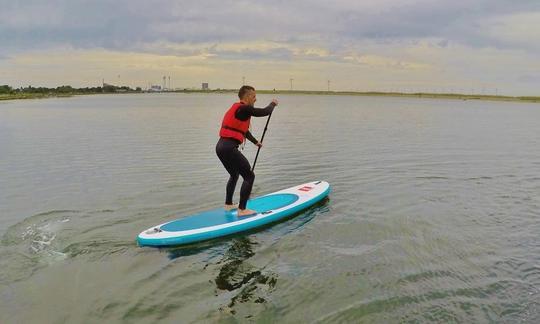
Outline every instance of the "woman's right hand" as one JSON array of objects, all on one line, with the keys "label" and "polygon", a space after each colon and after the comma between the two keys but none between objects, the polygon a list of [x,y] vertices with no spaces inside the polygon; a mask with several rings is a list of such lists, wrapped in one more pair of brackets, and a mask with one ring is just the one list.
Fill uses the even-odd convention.
[{"label": "woman's right hand", "polygon": [[278,104],[278,100],[277,99],[273,99],[272,102],[273,103],[277,106]]}]

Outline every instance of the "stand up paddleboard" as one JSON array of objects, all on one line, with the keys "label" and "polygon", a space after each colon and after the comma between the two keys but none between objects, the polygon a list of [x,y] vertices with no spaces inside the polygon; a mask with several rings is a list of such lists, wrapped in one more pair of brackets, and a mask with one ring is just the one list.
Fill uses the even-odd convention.
[{"label": "stand up paddleboard", "polygon": [[246,208],[257,211],[254,215],[237,217],[237,210],[226,211],[222,208],[206,211],[153,227],[140,233],[137,239],[139,246],[167,246],[187,244],[211,239],[249,230],[281,220],[311,206],[325,198],[330,193],[330,185],[324,181],[317,181],[303,184],[249,200]]}]

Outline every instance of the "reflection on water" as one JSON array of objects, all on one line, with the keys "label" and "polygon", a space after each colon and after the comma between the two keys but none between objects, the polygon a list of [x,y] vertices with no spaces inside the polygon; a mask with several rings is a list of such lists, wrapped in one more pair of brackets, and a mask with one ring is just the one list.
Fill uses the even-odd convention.
[{"label": "reflection on water", "polygon": [[[493,102],[333,96],[283,96],[271,121],[257,165],[254,195],[261,195],[308,181],[327,180],[333,187],[329,198],[287,220],[252,232],[182,247],[160,249],[136,246],[135,236],[150,226],[221,205],[228,176],[213,152],[221,116],[235,96],[223,95],[150,94],[146,95],[100,96],[6,102],[0,109],[0,323],[117,322],[345,322],[540,322],[540,153],[539,148],[540,110],[537,105]],[[254,135],[261,134],[266,119],[253,119]],[[248,144],[243,153],[252,161],[257,150]],[[272,98],[260,94],[261,105]]]},{"label": "reflection on water", "polygon": [[263,303],[266,301],[259,293],[265,289],[267,294],[274,288],[277,280],[277,274],[263,274],[264,269],[260,269],[249,263],[249,258],[255,254],[251,247],[257,244],[245,237],[241,237],[233,240],[231,247],[225,253],[222,260],[219,261],[220,269],[215,281],[218,290],[223,290],[232,291],[240,289],[236,295],[232,297],[230,302],[227,306],[234,315],[234,310],[232,310],[236,303],[244,303],[248,302]]}]

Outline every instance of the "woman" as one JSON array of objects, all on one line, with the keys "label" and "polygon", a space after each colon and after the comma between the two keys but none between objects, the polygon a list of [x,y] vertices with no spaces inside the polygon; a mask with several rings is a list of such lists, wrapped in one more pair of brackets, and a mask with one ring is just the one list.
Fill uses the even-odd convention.
[{"label": "woman", "polygon": [[262,143],[258,142],[249,131],[250,121],[251,117],[260,117],[267,116],[271,114],[278,102],[275,98],[266,108],[253,108],[256,101],[256,92],[254,88],[250,86],[242,86],[238,94],[240,101],[233,104],[225,114],[219,134],[220,138],[216,146],[216,153],[222,163],[230,175],[226,188],[225,210],[229,211],[235,208],[232,201],[234,192],[239,175],[243,178],[238,209],[238,216],[246,216],[256,214],[256,211],[250,210],[245,207],[250,196],[255,176],[248,161],[245,157],[237,148],[247,139],[259,147],[262,147]]}]

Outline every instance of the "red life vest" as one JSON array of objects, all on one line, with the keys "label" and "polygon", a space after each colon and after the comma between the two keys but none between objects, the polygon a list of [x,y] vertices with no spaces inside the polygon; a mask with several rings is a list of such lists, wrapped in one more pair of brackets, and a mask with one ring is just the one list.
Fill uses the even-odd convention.
[{"label": "red life vest", "polygon": [[244,141],[246,132],[248,131],[251,117],[250,117],[245,121],[240,120],[235,117],[236,112],[239,108],[245,104],[241,102],[238,102],[233,104],[225,114],[223,120],[221,128],[219,134],[220,137],[232,138],[236,139],[241,143]]}]

